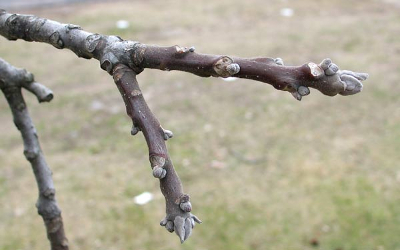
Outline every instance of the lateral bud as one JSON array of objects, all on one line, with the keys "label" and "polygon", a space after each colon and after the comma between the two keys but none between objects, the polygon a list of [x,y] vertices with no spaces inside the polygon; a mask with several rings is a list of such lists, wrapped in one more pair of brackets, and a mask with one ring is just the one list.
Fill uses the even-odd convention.
[{"label": "lateral bud", "polygon": [[186,47],[182,47],[177,45],[175,45],[176,53],[177,56],[183,56],[189,53],[189,52],[193,52],[195,51],[195,47],[193,46],[189,47],[191,48]]},{"label": "lateral bud", "polygon": [[137,134],[140,130],[139,126],[138,128],[135,124],[133,124],[131,130],[131,135],[133,136]]},{"label": "lateral bud", "polygon": [[239,73],[240,69],[240,66],[236,63],[234,63],[233,59],[227,56],[224,56],[222,57],[216,61],[213,67],[214,70],[217,75],[217,76],[224,77],[229,77]]},{"label": "lateral bud", "polygon": [[62,39],[61,38],[60,33],[56,31],[57,32],[54,32],[49,38],[50,45],[51,44],[55,47],[59,49],[65,48],[64,47],[64,43]]},{"label": "lateral bud", "polygon": [[172,131],[163,129],[164,136],[164,140],[166,141],[171,138],[173,137],[173,132]]}]

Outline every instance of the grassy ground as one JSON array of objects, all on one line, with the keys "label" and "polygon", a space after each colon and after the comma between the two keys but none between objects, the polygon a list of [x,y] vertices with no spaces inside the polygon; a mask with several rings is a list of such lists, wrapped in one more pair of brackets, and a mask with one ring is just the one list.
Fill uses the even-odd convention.
[{"label": "grassy ground", "polygon": [[[271,250],[400,250],[400,105],[398,80],[400,76],[400,1],[326,1],[295,1],[229,0],[192,2],[183,0],[169,1],[154,0],[83,5],[53,9],[24,11],[63,22],[79,24],[88,31],[115,35],[149,44],[195,46],[199,53],[225,54],[246,57],[261,56],[282,57],[286,64],[295,65],[330,57],[342,68],[371,73],[363,92],[355,96],[329,98],[315,91],[301,102],[295,101],[290,94],[277,91],[265,84],[243,80],[227,82],[214,78],[201,78],[183,73],[147,70],[138,77],[149,104],[165,128],[174,131],[175,137],[167,144],[187,192],[191,194],[195,213],[204,221],[185,244],[180,245],[177,237],[168,233],[158,225],[164,214],[164,202],[156,180],[152,178],[143,136],[130,137],[130,122],[125,114],[123,102],[110,76],[100,69],[97,61],[77,59],[72,52],[53,49],[48,45],[0,39],[0,56],[14,65],[34,72],[37,80],[52,88],[56,98],[49,104],[37,104],[34,97],[26,95],[47,159],[54,173],[58,200],[63,211],[67,234],[72,249],[137,250],[151,249],[220,250],[266,249]],[[37,196],[36,185],[28,163],[23,156],[20,135],[14,126],[5,99],[0,97],[0,250],[36,250],[48,248],[42,220],[37,214],[34,205]],[[145,191],[154,192],[155,200],[143,206],[134,205],[133,197]],[[123,31],[115,29],[115,22],[121,18],[131,22],[129,29]],[[279,10],[287,7],[294,8],[294,16],[280,17]]]}]

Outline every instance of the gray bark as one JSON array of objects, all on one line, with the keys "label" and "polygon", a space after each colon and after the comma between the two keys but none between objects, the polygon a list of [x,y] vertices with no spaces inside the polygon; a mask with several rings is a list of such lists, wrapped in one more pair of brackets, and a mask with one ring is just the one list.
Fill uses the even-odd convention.
[{"label": "gray bark", "polygon": [[21,133],[24,146],[24,155],[31,165],[35,176],[39,192],[39,197],[36,204],[38,212],[42,217],[46,226],[47,234],[52,250],[68,250],[68,242],[65,236],[61,214],[61,211],[57,204],[55,197],[55,190],[52,178],[52,173],[46,162],[45,158],[40,146],[36,130],[28,112],[28,110],[22,94],[21,89],[24,88],[35,94],[40,102],[49,102],[53,97],[53,93],[49,89],[34,81],[33,75],[25,70],[16,68],[12,66],[0,58],[0,88],[5,96],[10,107],[15,125]]}]

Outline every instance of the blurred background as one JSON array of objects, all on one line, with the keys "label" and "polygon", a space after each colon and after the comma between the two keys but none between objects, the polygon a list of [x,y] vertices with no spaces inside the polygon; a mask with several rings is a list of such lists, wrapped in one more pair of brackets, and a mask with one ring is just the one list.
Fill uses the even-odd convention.
[{"label": "blurred background", "polygon": [[[165,214],[164,199],[159,190],[159,182],[152,177],[146,144],[142,134],[130,136],[131,122],[125,113],[123,101],[111,77],[100,69],[98,61],[79,59],[70,51],[58,50],[47,44],[9,41],[0,36],[0,56],[13,65],[34,72],[36,80],[53,89],[56,98],[50,103],[38,104],[34,96],[26,94],[29,109],[40,137],[40,141],[53,175],[71,249],[138,250],[150,249],[221,250],[265,249],[272,250],[400,250],[400,83],[400,0],[331,1],[255,0],[186,1],[181,0],[121,1],[96,1],[66,4],[49,3],[34,5],[36,1],[0,1],[0,7],[16,13],[32,14],[66,23],[74,23],[91,32],[118,36],[147,44],[195,46],[198,53],[223,54],[244,57],[282,57],[286,65],[298,65],[312,61],[318,63],[328,56],[341,68],[370,74],[362,92],[354,96],[329,98],[315,90],[299,103],[289,93],[278,91],[266,84],[242,79],[227,81],[216,78],[202,78],[185,73],[145,70],[138,78],[146,100],[164,128],[174,131],[174,138],[168,141],[167,145],[186,192],[192,196],[193,212],[205,223],[196,227],[190,239],[181,246],[176,235],[170,234],[158,224]],[[42,218],[36,212],[37,189],[29,163],[24,158],[21,137],[14,125],[5,97],[0,100],[0,250],[49,249]],[[148,199],[140,201],[136,197],[146,192]]]}]

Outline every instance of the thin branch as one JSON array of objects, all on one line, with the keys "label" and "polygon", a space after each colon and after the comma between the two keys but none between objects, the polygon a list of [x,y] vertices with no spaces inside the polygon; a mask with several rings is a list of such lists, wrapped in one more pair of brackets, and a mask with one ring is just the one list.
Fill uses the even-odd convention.
[{"label": "thin branch", "polygon": [[128,67],[122,64],[118,64],[114,69],[113,77],[118,88],[125,103],[128,115],[132,118],[134,131],[141,130],[146,140],[149,150],[149,157],[154,177],[160,178],[160,187],[166,201],[166,217],[160,224],[166,227],[169,232],[175,231],[179,237],[182,243],[189,237],[196,222],[201,223],[201,221],[194,215],[190,213],[192,209],[189,199],[189,195],[183,193],[182,184],[174,168],[166,147],[165,141],[170,135],[170,131],[164,130],[147,105],[145,101],[136,79],[136,73]]},{"label": "thin branch", "polygon": [[6,98],[11,109],[15,125],[21,133],[24,145],[24,154],[26,158],[31,164],[37,182],[39,193],[39,197],[36,205],[38,212],[43,218],[52,250],[68,250],[68,242],[65,236],[61,214],[61,211],[58,206],[55,197],[55,190],[52,178],[52,174],[47,164],[40,146],[36,130],[31,119],[21,92],[21,88],[26,88],[37,96],[39,102],[50,101],[53,97],[52,91],[38,83],[34,82],[33,75],[25,70],[21,69],[15,68],[0,58],[0,87]]}]

